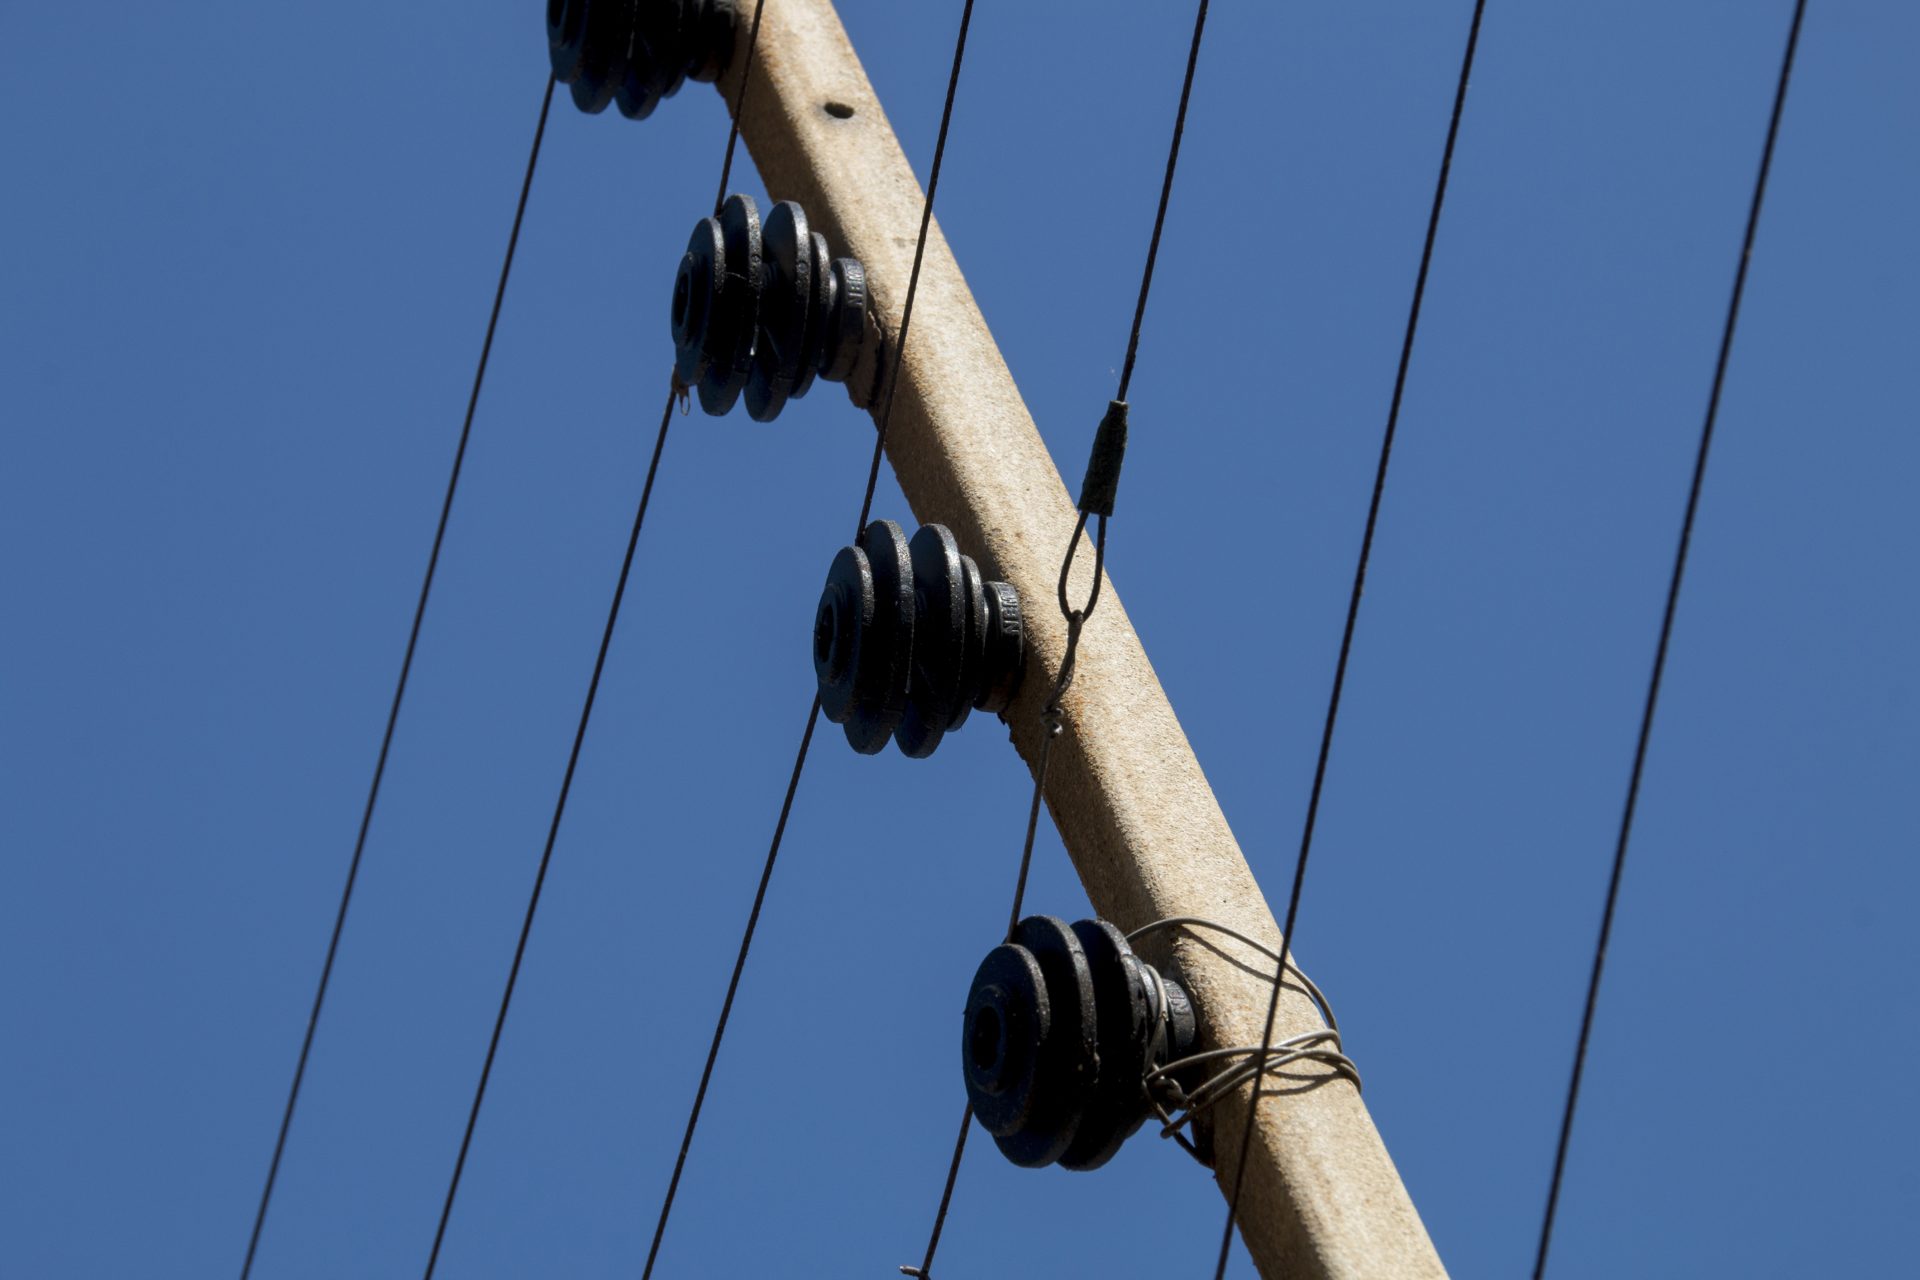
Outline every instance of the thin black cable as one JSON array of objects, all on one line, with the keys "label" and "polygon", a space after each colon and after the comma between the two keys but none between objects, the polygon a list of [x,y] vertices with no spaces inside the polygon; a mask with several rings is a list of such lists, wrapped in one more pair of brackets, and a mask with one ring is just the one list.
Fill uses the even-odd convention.
[{"label": "thin black cable", "polygon": [[716,216],[723,209],[740,127],[740,119],[751,74],[765,0],[757,0],[751,24],[740,86],[735,97],[728,137],[725,147],[717,194],[714,204]]},{"label": "thin black cable", "polygon": [[[488,1047],[425,1272],[426,1280],[431,1280],[442,1245],[524,955],[607,656],[660,463],[674,404],[684,391],[676,377],[670,389],[646,477],[559,794]],[[764,0],[756,6],[724,152],[716,212],[722,208],[740,127],[739,119],[751,73]]]},{"label": "thin black cable", "polygon": [[761,912],[818,719],[820,705],[817,693],[807,715],[805,726],[750,912],[686,1125],[643,1270],[643,1279],[650,1277],[658,1255],[714,1069]]},{"label": "thin black cable", "polygon": [[1031,797],[1025,837],[1009,914],[1007,938],[1010,942],[1018,927],[1029,877],[1033,852],[1046,781],[1049,773],[1053,742],[1058,733],[1050,726],[1043,739]]},{"label": "thin black cable", "polygon": [[947,1172],[939,1205],[921,1264],[917,1266],[899,1266],[899,1272],[904,1275],[924,1278],[930,1276],[930,1269],[946,1220],[971,1125],[973,1115],[970,1102],[965,1108]]},{"label": "thin black cable", "polygon": [[1697,452],[1633,758],[1560,1130],[1533,1274],[1535,1280],[1544,1276],[1582,1078],[1641,782],[1692,535],[1747,276],[1807,0],[1796,0],[1753,190]]},{"label": "thin black cable", "polygon": [[[821,707],[816,694],[809,711],[775,829],[743,934],[668,1186],[665,1193],[641,1280],[649,1280],[659,1253],[723,1039],[783,839],[790,811],[802,776]],[[944,155],[974,1],[966,0],[964,7],[925,196],[915,255],[879,419],[879,425],[855,531],[857,543],[870,513],[893,406],[893,394],[910,325],[925,246]]]},{"label": "thin black cable", "polygon": [[1208,12],[1208,0],[1201,0],[1197,7],[1195,24],[1153,229],[1122,370],[1115,399],[1125,402],[1136,359],[1147,301],[1168,206],[1205,24]]},{"label": "thin black cable", "polygon": [[876,488],[880,463],[890,423],[895,391],[910,325],[934,204],[973,8],[973,0],[965,0],[926,192],[900,328],[886,384],[879,428],[855,533],[856,541],[866,525]]},{"label": "thin black cable", "polygon": [[[1030,803],[1024,841],[1010,911],[1007,937],[1010,942],[1017,928],[1027,886],[1045,785],[1049,773],[1053,739],[1059,735],[1058,701],[1071,677],[1071,652],[1077,645],[1079,626],[1071,623],[1068,656],[1047,707],[1047,732],[1043,738]],[[949,1210],[973,1115],[970,1102],[965,1108],[922,1261],[918,1267],[904,1266],[899,1268],[903,1275],[928,1277]],[[1076,528],[1076,541],[1087,520],[1084,513]],[[1104,542],[1105,521],[1102,517],[1100,541]]]},{"label": "thin black cable", "polygon": [[400,669],[324,961],[243,1262],[241,1278],[247,1280],[256,1255],[288,1137],[373,818],[460,477],[549,114],[555,83],[551,75],[546,85],[531,148],[467,406]]},{"label": "thin black cable", "polygon": [[[1280,952],[1263,1027],[1260,1062],[1264,1062],[1272,1043],[1275,1016],[1300,902],[1360,607],[1414,345],[1483,16],[1485,0],[1476,0],[1457,84],[1393,388],[1326,713],[1280,945]],[[1258,1106],[1262,1075],[1256,1075],[1241,1137],[1227,1215],[1216,1263],[1215,1280],[1225,1276]]]},{"label": "thin black cable", "polygon": [[[1044,728],[1008,929],[1009,941],[1018,925],[1028,879],[1054,739],[1063,731],[1061,701],[1072,679],[1080,635],[1098,600],[1103,573],[1108,516],[1098,514],[1092,589],[1085,605],[1077,610],[1069,605],[1066,594],[1069,572],[1091,512],[1082,508],[1065,555],[1059,579],[1059,603],[1068,625],[1068,638],[1057,680],[1042,714]],[[1160,195],[1115,401],[1124,403],[1138,352],[1141,331],[1169,203],[1210,0],[1199,0]],[[922,1262],[918,1267],[901,1266],[902,1274],[928,1279],[962,1163],[972,1115],[969,1106],[957,1138]]]},{"label": "thin black cable", "polygon": [[547,835],[484,1060],[424,1274],[430,1280],[436,1266],[518,978],[586,734],[659,467],[676,397],[670,390],[620,570]]},{"label": "thin black cable", "polygon": [[[1061,607],[1068,623],[1068,637],[1059,673],[1042,712],[1044,731],[1036,767],[1021,856],[1019,861],[1006,938],[1011,943],[1017,929],[1027,886],[1054,741],[1063,730],[1061,701],[1073,678],[1076,655],[1084,624],[1097,603],[1104,567],[1107,518],[1099,515],[1095,543],[1094,586],[1084,607],[1072,610],[1065,602],[1066,583],[1074,554],[1089,518],[1089,512],[1081,511],[1060,576]],[[921,1265],[899,1267],[903,1275],[927,1277],[945,1224],[961,1165],[972,1114],[970,1105],[965,1109]]]}]

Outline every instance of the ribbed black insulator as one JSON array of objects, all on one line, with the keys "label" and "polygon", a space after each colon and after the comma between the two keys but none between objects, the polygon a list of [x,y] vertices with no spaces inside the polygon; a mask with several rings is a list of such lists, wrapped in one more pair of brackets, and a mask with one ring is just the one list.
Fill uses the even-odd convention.
[{"label": "ribbed black insulator", "polygon": [[737,0],[547,0],[546,27],[551,66],[557,80],[569,86],[574,102],[583,112],[600,113],[612,102],[628,118],[643,119],[687,80],[718,80],[732,57],[737,23]]},{"label": "ribbed black insulator", "polygon": [[846,381],[868,336],[866,273],[857,258],[831,258],[825,237],[810,230],[804,210],[792,201],[776,203],[763,222],[751,197],[736,193],[728,198],[717,216],[702,219],[695,227],[676,274],[670,317],[679,380],[697,393],[704,410],[716,416],[728,412],[743,393],[750,417],[771,422],[790,398],[804,395],[816,378]]},{"label": "ribbed black insulator", "polygon": [[858,545],[843,547],[832,562],[816,613],[812,648],[823,713],[844,727],[850,744],[864,754],[878,753],[891,737],[904,754],[918,759],[932,754],[945,734],[960,727],[974,708],[995,714],[1007,708],[1024,671],[1024,629],[1019,595],[1009,583],[986,581],[972,558],[961,554],[951,532],[937,523],[924,526],[909,540],[897,524],[883,520],[868,525]]}]

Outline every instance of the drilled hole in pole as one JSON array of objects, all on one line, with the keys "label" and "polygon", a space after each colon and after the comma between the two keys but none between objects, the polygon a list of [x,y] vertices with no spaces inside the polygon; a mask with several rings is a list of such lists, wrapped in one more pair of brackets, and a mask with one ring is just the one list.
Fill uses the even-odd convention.
[{"label": "drilled hole in pole", "polygon": [[856,113],[853,106],[837,101],[829,101],[824,104],[825,112],[836,119],[849,119]]}]

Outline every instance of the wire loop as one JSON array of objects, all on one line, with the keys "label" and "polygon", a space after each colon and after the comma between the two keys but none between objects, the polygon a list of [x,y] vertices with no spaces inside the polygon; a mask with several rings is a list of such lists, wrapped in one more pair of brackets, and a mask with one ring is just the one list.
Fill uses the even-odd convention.
[{"label": "wire loop", "polygon": [[1092,614],[1099,600],[1104,567],[1104,547],[1108,517],[1100,514],[1095,539],[1095,558],[1093,584],[1086,603],[1081,609],[1075,611],[1068,598],[1069,579],[1080,541],[1092,513],[1083,509],[1079,515],[1069,547],[1063,561],[1057,585],[1057,596],[1061,613],[1072,625],[1075,614],[1079,614],[1082,622]]},{"label": "wire loop", "polygon": [[[1160,1137],[1172,1139],[1202,1164],[1212,1165],[1209,1157],[1184,1130],[1196,1123],[1199,1115],[1251,1079],[1257,1097],[1267,1074],[1278,1074],[1296,1082],[1299,1090],[1313,1089],[1335,1078],[1347,1078],[1358,1090],[1362,1083],[1356,1064],[1343,1051],[1338,1022],[1322,990],[1289,959],[1284,972],[1293,980],[1285,984],[1310,997],[1327,1025],[1264,1045],[1240,1045],[1204,1051],[1151,1067],[1142,1078],[1142,1089],[1150,1107],[1161,1122]],[[1155,921],[1126,934],[1129,943],[1154,932],[1173,928],[1208,929],[1228,936],[1276,963],[1281,954],[1243,933],[1202,917],[1180,916]],[[1150,1063],[1165,1053],[1170,1015],[1161,977],[1152,965],[1141,964],[1148,981],[1154,1040]],[[1208,1063],[1231,1061],[1189,1091],[1179,1078]],[[1285,1068],[1308,1062],[1327,1069],[1308,1072],[1288,1072]]]}]

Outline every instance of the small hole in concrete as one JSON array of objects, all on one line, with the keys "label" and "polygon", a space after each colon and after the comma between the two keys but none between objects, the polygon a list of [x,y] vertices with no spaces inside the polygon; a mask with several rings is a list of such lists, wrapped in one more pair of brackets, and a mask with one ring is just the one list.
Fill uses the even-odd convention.
[{"label": "small hole in concrete", "polygon": [[837,119],[849,119],[856,113],[853,106],[837,101],[828,101],[824,108],[829,115]]}]

